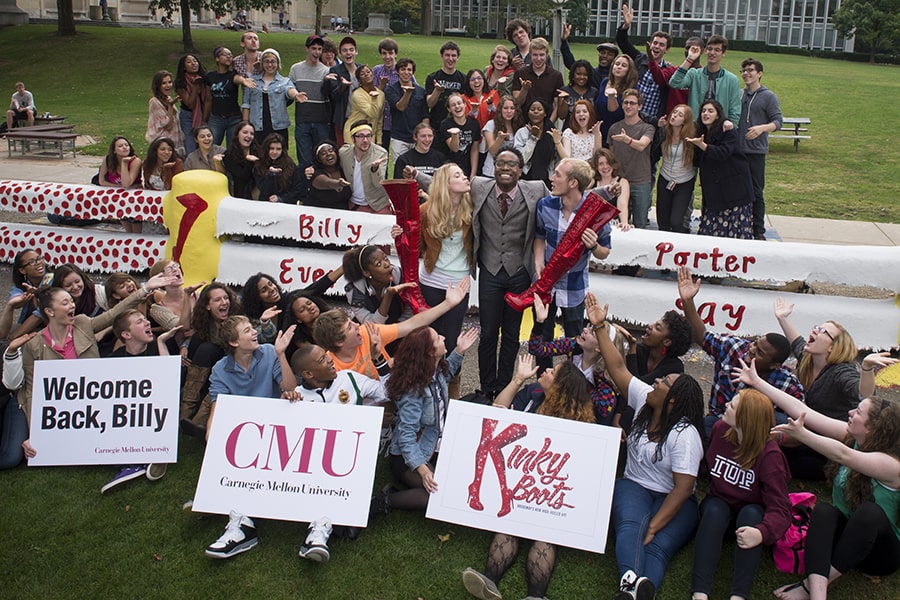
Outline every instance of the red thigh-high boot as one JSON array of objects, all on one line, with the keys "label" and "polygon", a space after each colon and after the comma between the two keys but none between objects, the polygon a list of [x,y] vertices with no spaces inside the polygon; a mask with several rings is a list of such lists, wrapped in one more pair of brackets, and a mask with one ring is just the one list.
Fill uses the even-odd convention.
[{"label": "red thigh-high boot", "polygon": [[538,294],[542,301],[549,305],[551,298],[550,292],[557,281],[564,275],[579,261],[585,248],[581,238],[582,233],[588,228],[598,231],[618,214],[618,210],[594,192],[590,192],[585,199],[544,268],[539,278],[526,290],[518,294],[506,293],[505,300],[514,309],[521,312],[533,304],[533,294]]},{"label": "red thigh-high boot", "polygon": [[397,223],[403,230],[402,234],[394,240],[399,259],[404,282],[414,282],[418,285],[402,290],[399,294],[402,300],[412,308],[414,315],[431,308],[423,297],[418,286],[419,260],[420,224],[418,193],[418,188],[415,180],[406,180],[396,179],[381,182],[394,207]]}]

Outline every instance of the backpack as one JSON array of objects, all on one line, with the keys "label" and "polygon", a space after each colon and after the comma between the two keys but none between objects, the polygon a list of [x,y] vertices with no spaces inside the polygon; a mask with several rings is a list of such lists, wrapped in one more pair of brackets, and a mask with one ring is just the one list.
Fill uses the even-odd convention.
[{"label": "backpack", "polygon": [[783,536],[775,542],[773,550],[773,557],[776,568],[781,572],[799,574],[805,574],[805,550],[807,533],[812,513],[816,500],[815,494],[806,492],[790,493],[789,498],[791,506],[791,523]]}]

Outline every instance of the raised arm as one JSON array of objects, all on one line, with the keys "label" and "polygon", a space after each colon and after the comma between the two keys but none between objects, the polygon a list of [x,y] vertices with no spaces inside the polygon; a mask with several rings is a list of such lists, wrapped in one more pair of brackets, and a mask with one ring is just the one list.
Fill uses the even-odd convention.
[{"label": "raised arm", "polygon": [[792,323],[789,318],[794,308],[794,304],[790,304],[782,298],[778,297],[775,302],[774,309],[775,316],[785,336],[791,343],[801,335]]},{"label": "raised arm", "polygon": [[519,355],[517,361],[516,372],[506,387],[498,393],[493,402],[493,406],[499,408],[511,408],[515,395],[525,382],[536,374],[538,368],[535,364],[534,357],[529,354]]},{"label": "raised arm", "polygon": [[[773,431],[784,434],[786,438],[799,442],[829,459],[864,475],[882,482],[887,486],[894,489],[900,488],[900,460],[888,454],[881,452],[864,452],[849,447],[842,442],[813,432],[805,427],[806,413],[802,413],[795,419],[789,419],[787,424],[776,426]],[[869,402],[890,402],[880,399]]]},{"label": "raised arm", "polygon": [[693,337],[695,343],[702,345],[706,332],[706,327],[698,313],[694,302],[694,298],[699,291],[701,283],[700,277],[694,280],[689,269],[685,267],[680,267],[678,271],[678,289],[685,315],[692,329]]},{"label": "raised arm", "polygon": [[811,428],[823,435],[840,441],[846,436],[846,420],[838,420],[824,415],[813,410],[800,400],[773,386],[758,375],[754,359],[749,366],[744,361],[740,359],[740,367],[735,367],[732,371],[732,380],[756,389],[764,394],[776,405],[792,418],[796,419],[806,412],[806,421]]},{"label": "raised arm", "polygon": [[471,281],[468,276],[458,284],[450,284],[446,290],[445,299],[439,304],[427,310],[417,314],[408,319],[397,324],[398,328],[398,338],[404,337],[417,328],[427,326],[448,312],[453,308],[462,302],[468,293]]},{"label": "raised arm", "polygon": [[594,333],[598,342],[599,350],[605,362],[609,373],[619,390],[627,391],[633,376],[628,370],[624,360],[610,339],[607,329],[610,325],[606,320],[608,309],[608,305],[601,306],[592,292],[586,294],[585,305],[586,313],[594,328]]}]

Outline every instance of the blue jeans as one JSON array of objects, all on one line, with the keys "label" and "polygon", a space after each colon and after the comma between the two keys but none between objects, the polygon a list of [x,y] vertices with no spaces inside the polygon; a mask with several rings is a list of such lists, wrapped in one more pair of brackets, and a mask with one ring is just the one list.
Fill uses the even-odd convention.
[{"label": "blue jeans", "polygon": [[178,112],[180,126],[184,136],[185,157],[198,148],[192,132],[193,128],[193,113],[194,112],[182,109]]},{"label": "blue jeans", "polygon": [[[479,315],[481,333],[478,348],[478,359],[481,389],[486,392],[497,393],[508,385],[515,369],[515,361],[519,348],[519,335],[523,314],[509,306],[503,299],[505,292],[520,293],[529,287],[531,279],[524,267],[510,277],[502,267],[495,276],[482,266],[478,275]],[[498,338],[500,342],[499,361],[497,354]]]},{"label": "blue jeans", "polygon": [[[297,148],[298,165],[301,170],[313,164],[313,153],[315,148],[321,143],[331,138],[331,127],[329,123],[322,123],[302,122],[297,120],[295,127],[295,140]],[[301,184],[301,196],[305,198],[308,194],[308,182],[306,177],[300,178]],[[352,139],[348,142],[352,143]]]},{"label": "blue jeans", "polygon": [[690,541],[698,522],[697,501],[693,495],[685,501],[680,509],[664,528],[660,530],[646,547],[643,543],[650,522],[663,503],[667,494],[649,491],[633,481],[624,478],[616,480],[613,499],[612,514],[616,538],[616,558],[621,576],[630,569],[640,576],[648,577],[659,590],[668,563],[675,553]]},{"label": "blue jeans", "polygon": [[0,397],[0,444],[0,470],[14,468],[22,462],[24,456],[22,444],[28,437],[28,427],[25,414],[20,408],[14,395],[5,391]]},{"label": "blue jeans", "polygon": [[226,146],[230,146],[234,131],[235,126],[241,121],[241,115],[234,115],[226,117],[215,115],[210,115],[208,124],[213,134],[213,143],[217,145],[222,145],[223,138],[227,140]]},{"label": "blue jeans", "polygon": [[642,229],[647,228],[649,220],[648,216],[649,210],[652,204],[652,182],[645,184],[631,184],[630,201],[630,205],[631,219],[634,226]]},{"label": "blue jeans", "polygon": [[[746,526],[754,527],[761,523],[764,515],[764,510],[761,506],[753,504],[743,506],[740,510],[735,511],[722,499],[708,495],[703,501],[700,508],[701,516],[694,544],[694,564],[691,591],[711,594],[714,575],[721,556],[722,544],[726,531],[734,532],[738,528]],[[763,544],[749,549],[742,549],[735,545],[731,595],[749,598],[753,581],[763,550]]]}]

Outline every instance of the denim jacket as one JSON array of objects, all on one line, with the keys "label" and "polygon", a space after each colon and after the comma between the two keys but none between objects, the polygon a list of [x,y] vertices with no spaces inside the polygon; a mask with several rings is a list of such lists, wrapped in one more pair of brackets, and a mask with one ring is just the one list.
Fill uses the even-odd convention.
[{"label": "denim jacket", "polygon": [[[276,72],[275,80],[268,85],[268,94],[273,130],[282,130],[290,127],[290,119],[287,109],[289,102],[287,94],[289,89],[294,87],[292,81],[286,77]],[[250,110],[248,119],[257,131],[261,130],[263,126],[264,83],[261,75],[253,75],[252,79],[256,84],[256,88],[244,88],[242,108]]]},{"label": "denim jacket", "polygon": [[[398,423],[395,429],[390,448],[391,455],[402,455],[406,466],[413,470],[429,461],[437,448],[438,443],[444,424],[439,418],[446,415],[447,406],[439,407],[438,403],[446,399],[449,381],[461,368],[463,357],[454,350],[447,358],[449,365],[449,376],[438,372],[420,396],[412,392],[404,395],[397,401],[398,411]],[[442,398],[433,398],[432,390],[435,385],[440,387]]]}]

